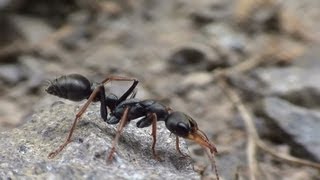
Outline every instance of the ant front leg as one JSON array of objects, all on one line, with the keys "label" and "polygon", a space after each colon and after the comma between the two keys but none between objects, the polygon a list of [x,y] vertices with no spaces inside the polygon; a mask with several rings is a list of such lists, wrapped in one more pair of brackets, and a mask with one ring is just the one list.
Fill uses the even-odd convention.
[{"label": "ant front leg", "polygon": [[181,158],[186,158],[191,156],[182,153],[179,146],[179,138],[180,137],[176,136],[176,149],[178,152],[178,153],[182,155]]},{"label": "ant front leg", "polygon": [[158,118],[156,113],[148,113],[146,117],[142,119],[137,122],[137,127],[140,128],[148,127],[148,126],[152,125],[152,130],[151,135],[153,139],[152,146],[152,148],[151,146],[153,156],[156,160],[161,161],[161,159],[158,155],[155,150],[156,141],[157,137],[156,138],[157,134],[156,132],[157,130],[157,120]]},{"label": "ant front leg", "polygon": [[87,108],[96,96],[97,94],[100,90],[100,88],[96,88],[91,94],[89,97],[87,101],[76,115],[76,116],[73,123],[66,140],[65,141],[59,148],[54,151],[50,153],[49,152],[48,158],[52,159],[53,158],[63,150],[71,141],[72,136],[75,129],[76,125],[84,112],[85,112]]}]

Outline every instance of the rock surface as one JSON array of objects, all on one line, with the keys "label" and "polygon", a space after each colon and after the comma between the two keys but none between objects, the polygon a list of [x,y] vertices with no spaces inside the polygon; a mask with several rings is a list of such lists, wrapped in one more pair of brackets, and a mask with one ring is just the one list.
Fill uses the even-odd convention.
[{"label": "rock surface", "polygon": [[256,70],[256,75],[259,81],[261,81],[267,87],[263,90],[266,95],[274,95],[282,97],[290,101],[303,106],[310,107],[318,107],[320,106],[319,102],[320,98],[320,76],[318,68],[310,68],[290,67],[285,68],[268,68],[260,69]]},{"label": "rock surface", "polygon": [[[73,140],[58,156],[53,159],[47,159],[48,153],[58,147],[66,137],[76,112],[79,108],[78,105],[62,103],[60,100],[50,105],[46,105],[38,110],[33,116],[30,121],[18,128],[11,130],[1,132],[0,139],[0,177],[7,179],[9,178],[13,179],[17,178],[32,179],[42,178],[47,179],[154,179],[199,179],[199,177],[193,170],[190,158],[181,159],[179,154],[175,149],[175,137],[171,136],[169,132],[162,122],[158,123],[157,139],[156,150],[163,161],[158,161],[153,158],[151,151],[151,128],[137,129],[134,121],[128,124],[121,137],[117,147],[114,160],[111,164],[107,164],[106,160],[115,132],[116,125],[108,125],[101,120],[98,109],[100,105],[96,104],[90,106],[88,111],[84,114],[76,129]],[[186,144],[182,139],[180,147],[183,153],[187,153]]]},{"label": "rock surface", "polygon": [[320,157],[319,153],[320,151],[320,141],[319,143],[320,136],[319,132],[320,126],[320,111],[310,110],[296,106],[284,100],[278,98],[270,97],[264,100],[264,112],[271,122],[269,122],[274,133],[280,135],[282,140],[291,145],[292,153],[320,162]]}]

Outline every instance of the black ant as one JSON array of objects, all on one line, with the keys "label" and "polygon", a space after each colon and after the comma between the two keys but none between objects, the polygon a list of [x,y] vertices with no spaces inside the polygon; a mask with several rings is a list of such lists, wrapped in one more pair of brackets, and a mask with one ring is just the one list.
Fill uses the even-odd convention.
[{"label": "black ant", "polygon": [[[101,83],[91,83],[88,79],[81,75],[77,74],[72,74],[58,78],[53,81],[50,81],[50,86],[45,90],[50,94],[55,95],[63,98],[75,101],[79,101],[84,99],[88,99],[84,106],[80,110],[77,114],[66,141],[56,150],[49,154],[48,157],[51,158],[55,157],[67,144],[71,142],[71,137],[78,121],[81,116],[85,111],[91,102],[96,101],[100,101],[101,105],[100,110],[102,119],[109,124],[115,124],[119,123],[109,156],[108,157],[108,161],[112,160],[116,145],[122,132],[124,127],[132,120],[139,118],[143,118],[137,121],[136,126],[139,128],[147,127],[152,125],[152,138],[153,136],[152,151],[153,155],[157,160],[161,160],[155,151],[156,137],[156,131],[157,121],[164,121],[167,129],[176,136],[176,150],[185,157],[185,155],[180,151],[179,144],[179,137],[191,140],[204,147],[209,149],[211,154],[218,153],[215,145],[210,142],[204,132],[199,129],[196,122],[189,116],[181,112],[173,110],[154,100],[143,100],[135,99],[135,89],[138,83],[138,79],[113,76],[105,78]],[[110,81],[134,81],[131,86],[119,99],[113,94],[106,96],[104,87],[103,85]],[[215,165],[213,161],[217,178],[219,179]],[[107,108],[111,110],[108,118]],[[213,157],[209,157],[214,161]],[[129,94],[131,96],[128,100]]]},{"label": "black ant", "polygon": [[[66,141],[57,149],[49,154],[47,158],[53,158],[63,150],[67,144],[71,143],[71,138],[77,123],[82,115],[86,110],[90,103],[100,101],[100,113],[103,120],[107,122],[108,120],[108,112],[107,107],[112,111],[114,110],[116,106],[126,99],[134,90],[138,83],[138,79],[124,77],[112,76],[105,78],[102,82],[98,83],[94,83],[90,82],[87,78],[79,74],[71,74],[69,75],[62,76],[52,81],[49,81],[49,86],[45,89],[47,93],[63,98],[74,101],[80,101],[85,99],[89,99],[87,101],[76,115],[72,126],[67,137]],[[113,94],[106,96],[105,91],[104,84],[111,81],[133,81],[133,83],[129,89],[119,98]]]}]

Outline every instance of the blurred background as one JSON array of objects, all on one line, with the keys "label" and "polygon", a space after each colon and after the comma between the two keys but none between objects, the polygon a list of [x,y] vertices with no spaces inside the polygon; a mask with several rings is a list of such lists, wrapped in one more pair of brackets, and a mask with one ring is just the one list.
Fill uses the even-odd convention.
[{"label": "blurred background", "polygon": [[[77,73],[84,75],[93,81],[100,81],[108,75],[118,75],[138,78],[140,80],[138,97],[157,99],[174,109],[186,112],[196,120],[201,128],[218,147],[219,153],[217,158],[220,174],[227,179],[239,178],[245,179],[251,176],[246,148],[249,137],[241,114],[216,81],[218,72],[225,72],[225,80],[229,85],[241,98],[243,103],[249,110],[259,135],[269,148],[279,152],[312,161],[320,161],[320,115],[319,108],[320,102],[319,45],[320,35],[320,1],[316,0],[293,1],[259,0],[200,0],[196,1],[180,0],[53,0],[49,1],[35,0],[0,0],[0,130],[17,127],[27,122],[38,109],[45,104],[53,103],[54,99],[44,92],[46,81],[66,74]],[[320,175],[318,170],[298,163],[290,163],[260,150],[255,157],[259,165],[257,177],[269,179],[318,179]],[[190,151],[198,162],[199,170],[205,163],[204,152],[197,146],[190,145]],[[114,93],[123,86],[112,82],[110,91]],[[213,176],[209,174],[203,176]]]}]

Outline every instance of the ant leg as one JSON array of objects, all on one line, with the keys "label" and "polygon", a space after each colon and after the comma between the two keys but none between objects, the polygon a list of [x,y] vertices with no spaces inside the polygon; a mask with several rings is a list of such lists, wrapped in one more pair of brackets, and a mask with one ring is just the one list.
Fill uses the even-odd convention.
[{"label": "ant leg", "polygon": [[112,147],[107,160],[110,163],[113,158],[113,153],[115,152],[115,148],[119,140],[119,138],[125,125],[126,125],[128,121],[128,117],[129,107],[127,107],[124,112],[120,120],[120,123],[118,127],[117,128],[116,136],[115,137],[112,144]]},{"label": "ant leg", "polygon": [[158,160],[159,161],[161,161],[161,158],[156,154],[155,150],[156,138],[157,122],[157,115],[154,113],[152,113],[152,134],[151,134],[153,138],[152,149],[152,151],[154,158]]},{"label": "ant leg", "polygon": [[180,158],[185,158],[190,157],[190,156],[182,153],[179,146],[179,138],[180,137],[176,136],[176,150],[179,151],[177,152],[183,156]]},{"label": "ant leg", "polygon": [[130,94],[132,95],[130,96],[134,98],[136,94],[136,90],[135,92],[134,90],[136,87],[139,81],[135,79],[134,78],[133,83],[129,89],[119,98],[117,104],[119,104],[123,101],[127,99]]},{"label": "ant leg", "polygon": [[96,87],[99,88],[100,92],[99,90],[100,100],[100,114],[103,120],[106,122],[108,118],[107,102],[106,97],[105,90],[104,86],[101,85],[101,86]]},{"label": "ant leg", "polygon": [[[136,92],[135,94],[134,90],[138,83],[138,80],[129,78],[119,77],[115,77],[115,76],[113,77],[109,77],[102,81],[102,83],[96,88],[100,88],[100,96],[99,101],[100,99],[100,113],[102,118],[106,123],[108,120],[108,112],[107,107],[110,108],[111,111],[113,111],[116,106],[123,101],[131,94],[131,96],[135,96]],[[106,83],[112,81],[112,80],[117,81],[133,81],[133,83],[131,86],[119,99],[115,100],[114,101],[106,98],[105,89],[105,87],[101,84]]]},{"label": "ant leg", "polygon": [[137,90],[134,90],[131,95],[129,99],[131,99],[135,98],[136,94],[137,94]]},{"label": "ant leg", "polygon": [[96,96],[97,94],[100,90],[100,88],[96,88],[91,94],[87,101],[76,115],[76,116],[73,123],[66,140],[65,141],[59,148],[54,151],[50,153],[49,152],[48,158],[52,159],[53,158],[63,150],[66,146],[68,144],[71,142],[71,138],[75,129],[77,123],[82,115],[86,110],[87,108]]},{"label": "ant leg", "polygon": [[209,148],[209,152],[205,147],[205,151],[211,162],[211,170],[214,170],[215,171],[216,179],[217,180],[219,180],[219,175],[217,165],[215,159],[215,153],[212,153],[210,149]]},{"label": "ant leg", "polygon": [[100,83],[102,84],[109,83],[107,82],[114,81],[133,81],[133,83],[129,89],[118,99],[117,104],[121,103],[123,101],[128,98],[128,97],[133,91],[139,82],[137,79],[133,78],[129,78],[117,76],[111,76],[106,78]]}]

